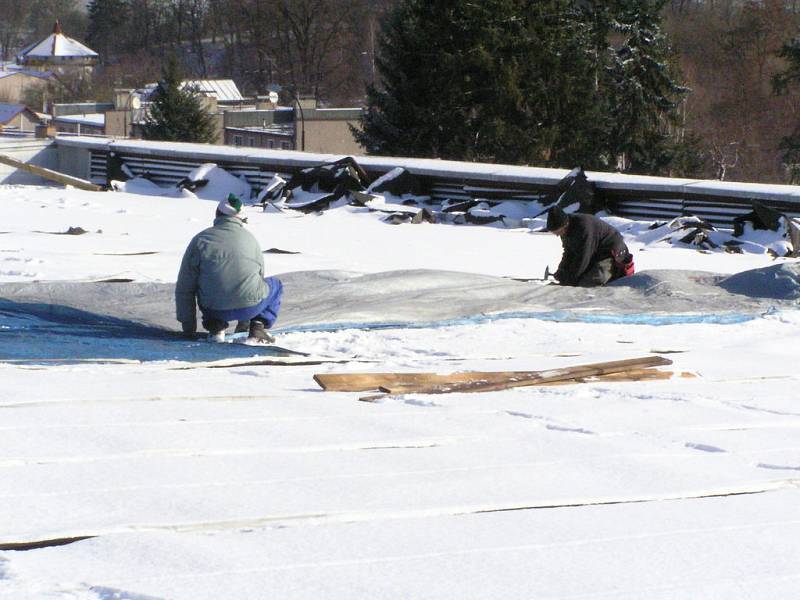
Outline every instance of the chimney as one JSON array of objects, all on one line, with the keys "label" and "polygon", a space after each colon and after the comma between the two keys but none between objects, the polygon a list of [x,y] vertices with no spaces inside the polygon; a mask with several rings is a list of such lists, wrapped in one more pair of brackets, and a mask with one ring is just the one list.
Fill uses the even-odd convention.
[{"label": "chimney", "polygon": [[214,114],[219,111],[218,102],[218,98],[216,94],[212,93],[204,92],[200,93],[201,104],[204,110],[209,113]]},{"label": "chimney", "polygon": [[37,124],[35,127],[35,137],[39,139],[50,138],[55,137],[56,133],[56,129],[54,126],[47,124]]},{"label": "chimney", "polygon": [[63,34],[63,33],[59,20],[57,19],[54,26],[53,31],[54,34]]},{"label": "chimney", "polygon": [[134,90],[132,89],[114,89],[114,104],[115,110],[130,110],[131,106],[131,100]]},{"label": "chimney", "polygon": [[272,102],[268,96],[256,96],[256,110],[268,110],[276,108],[276,104]]}]

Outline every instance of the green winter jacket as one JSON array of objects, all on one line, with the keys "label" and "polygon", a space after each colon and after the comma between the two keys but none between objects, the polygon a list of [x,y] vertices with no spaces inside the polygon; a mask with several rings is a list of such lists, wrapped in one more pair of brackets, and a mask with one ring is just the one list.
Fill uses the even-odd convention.
[{"label": "green winter jacket", "polygon": [[217,216],[212,226],[197,234],[188,245],[182,261],[175,289],[176,317],[181,323],[192,324],[196,323],[195,299],[201,308],[228,310],[256,306],[266,297],[268,290],[264,280],[264,267],[262,250],[254,236],[244,228],[244,224],[239,218],[231,216]]}]

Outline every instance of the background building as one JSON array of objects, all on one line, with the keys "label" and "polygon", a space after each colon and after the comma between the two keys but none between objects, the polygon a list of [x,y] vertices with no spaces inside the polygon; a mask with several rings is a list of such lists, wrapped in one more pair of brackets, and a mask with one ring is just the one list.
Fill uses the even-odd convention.
[{"label": "background building", "polygon": [[[247,98],[242,96],[233,80],[184,80],[182,87],[193,86],[201,96],[206,110],[216,118],[218,144],[266,149],[301,150],[311,152],[345,154],[359,154],[364,153],[351,134],[350,126],[358,127],[362,108],[318,108],[315,98],[295,98],[295,107],[280,107],[266,97]],[[141,125],[145,121],[150,98],[156,87],[153,83],[143,89],[115,89],[113,106],[103,109],[105,134],[111,137],[141,137]]]},{"label": "background building", "polygon": [[44,39],[25,48],[17,56],[17,63],[30,70],[51,71],[60,75],[73,74],[84,76],[91,74],[99,59],[99,54],[77,41],[64,35],[61,29],[60,23],[56,21],[53,32]]},{"label": "background building", "polygon": [[89,102],[85,103],[55,104],[51,105],[52,126],[57,133],[70,133],[82,135],[105,135],[105,126],[106,112],[114,107],[112,103],[97,103]]},{"label": "background building", "polygon": [[0,103],[0,132],[5,134],[10,133],[23,133],[32,134],[36,131],[36,127],[42,123],[42,119],[33,110],[22,104]]},{"label": "background building", "polygon": [[350,127],[360,127],[359,119],[364,109],[359,108],[317,108],[314,100],[314,107],[303,107],[302,111],[295,109],[295,149],[309,152],[347,154],[363,154],[364,150],[358,144],[352,134]]},{"label": "background building", "polygon": [[295,149],[295,134],[294,111],[290,108],[269,108],[271,109],[230,111],[223,112],[224,134],[224,144],[242,147],[253,147],[271,149]]},{"label": "background building", "polygon": [[0,101],[12,103],[20,103],[24,102],[26,95],[29,90],[45,88],[49,82],[56,82],[55,75],[50,71],[43,71],[31,69],[26,69],[15,64],[5,64],[0,66]]}]

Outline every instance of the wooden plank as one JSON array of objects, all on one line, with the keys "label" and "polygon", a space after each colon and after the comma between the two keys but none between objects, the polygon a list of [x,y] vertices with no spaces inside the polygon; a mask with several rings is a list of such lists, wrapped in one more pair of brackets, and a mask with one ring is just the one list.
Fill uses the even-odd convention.
[{"label": "wooden plank", "polygon": [[[572,385],[580,383],[603,382],[632,382],[650,380],[660,380],[673,378],[674,372],[670,371],[663,371],[653,368],[646,369],[634,369],[627,371],[587,376],[580,376],[567,379],[541,380],[529,383],[525,386],[547,386]],[[419,393],[447,393],[444,391],[429,392],[424,386],[400,383],[390,387],[382,386],[378,390],[388,394]],[[485,385],[482,381],[456,383],[455,386],[463,385],[469,388],[455,391],[492,391],[494,390],[474,389],[470,388]],[[498,389],[506,389],[512,387],[521,387],[517,385],[505,385],[509,380],[504,381],[486,382],[486,385],[499,385]],[[432,387],[445,389],[444,383]]]},{"label": "wooden plank", "polygon": [[340,373],[316,374],[312,377],[325,391],[337,391],[356,392],[372,390],[376,390],[381,387],[407,383],[422,385],[427,384],[461,382],[480,380],[500,381],[513,377],[518,377],[530,373],[530,371],[487,372],[476,372],[459,372],[447,374],[440,374],[428,372],[393,373]]},{"label": "wooden plank", "polygon": [[[389,388],[396,386],[415,386],[419,387],[474,382],[503,382],[509,380],[520,380],[532,376],[537,377],[546,372],[532,371],[494,371],[488,372],[471,371],[442,374],[429,372],[389,373],[338,373],[316,374],[312,377],[325,391],[338,391],[357,392]],[[672,362],[660,357],[649,357],[645,359],[631,359],[638,362],[616,372],[629,371],[668,364]],[[651,361],[655,359],[659,360],[658,364],[642,364],[642,360]],[[610,363],[597,363],[603,365]]]},{"label": "wooden plank", "polygon": [[633,369],[626,371],[560,381],[552,381],[539,384],[544,386],[567,385],[578,383],[599,382],[630,382],[650,380],[662,380],[671,378],[675,375],[673,371],[663,371],[656,368],[647,368],[643,369]]},{"label": "wooden plank", "polygon": [[32,541],[22,542],[4,542],[0,543],[0,551],[24,551],[61,546],[71,544],[76,542],[94,538],[94,535],[83,535],[85,536],[66,537]]},{"label": "wooden plank", "polygon": [[69,185],[79,189],[91,191],[103,191],[102,187],[88,181],[61,173],[42,167],[26,163],[10,157],[6,155],[0,154],[0,162],[16,168],[24,170],[43,178],[65,185]]},{"label": "wooden plank", "polygon": [[[672,378],[675,374],[673,371],[664,371],[653,368],[647,368],[645,369],[635,369],[628,371],[575,379],[547,382],[536,384],[539,386],[548,386],[571,385],[581,383],[604,382],[633,382],[653,380],[663,380]],[[358,401],[371,402],[376,401],[391,395],[386,392],[381,392],[376,394],[360,397]],[[691,378],[696,376],[692,373],[682,372],[679,376],[683,378]],[[414,393],[411,391],[403,393]]]},{"label": "wooden plank", "polygon": [[612,374],[643,368],[668,365],[672,364],[671,360],[658,356],[639,358],[588,364],[571,367],[541,371],[535,371],[498,380],[489,380],[481,379],[457,382],[408,385],[398,384],[380,387],[381,391],[392,394],[410,393],[408,392],[434,394],[464,392],[483,392],[503,390],[515,387],[528,386]]}]

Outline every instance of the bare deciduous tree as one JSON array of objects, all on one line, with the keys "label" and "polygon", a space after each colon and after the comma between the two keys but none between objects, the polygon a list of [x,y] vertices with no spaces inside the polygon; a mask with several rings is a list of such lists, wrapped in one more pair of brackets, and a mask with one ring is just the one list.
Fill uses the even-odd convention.
[{"label": "bare deciduous tree", "polygon": [[0,0],[0,34],[0,60],[7,61],[13,58],[12,52],[22,44],[28,32],[27,25],[29,14],[30,5],[24,2],[17,0]]},{"label": "bare deciduous tree", "polygon": [[[761,2],[719,2],[714,6],[708,3],[698,3],[681,15],[671,14],[669,22],[673,40],[680,53],[682,67],[691,91],[686,101],[685,128],[698,136],[704,151],[709,157],[716,157],[705,176],[750,181],[783,181],[786,176],[778,146],[798,100],[791,97],[777,97],[772,93],[771,79],[783,66],[776,53],[785,41],[797,31],[798,16],[783,0],[765,0]],[[736,153],[730,150],[735,143]]]},{"label": "bare deciduous tree", "polygon": [[715,172],[715,178],[722,181],[726,180],[728,170],[736,167],[740,158],[738,142],[732,142],[723,145],[715,142],[711,142],[710,156]]}]

